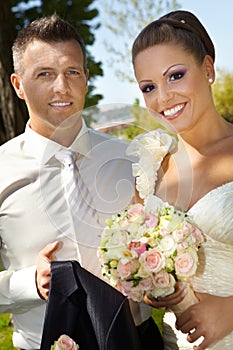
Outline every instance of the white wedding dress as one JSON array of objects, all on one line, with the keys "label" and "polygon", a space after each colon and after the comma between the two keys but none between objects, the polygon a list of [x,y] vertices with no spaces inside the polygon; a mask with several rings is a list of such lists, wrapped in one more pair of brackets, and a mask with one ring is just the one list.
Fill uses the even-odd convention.
[{"label": "white wedding dress", "polygon": [[[197,202],[188,212],[192,220],[203,233],[205,237],[205,241],[199,251],[199,264],[196,275],[191,280],[194,290],[200,292],[224,297],[233,295],[233,181],[212,190]],[[155,175],[154,180],[151,175],[153,169],[157,171],[161,164],[163,157],[172,149],[172,143],[163,130],[155,130],[148,133],[149,137],[140,135],[136,140],[131,143],[127,153],[139,157],[139,162],[133,165],[134,176],[139,177],[137,185],[137,188],[145,198],[154,186],[158,175]],[[181,350],[193,349],[194,344],[199,344],[200,340],[195,343],[189,343],[186,339],[187,335],[176,330],[175,325],[175,315],[171,312],[165,312],[164,321],[163,333],[165,345],[165,350],[170,350],[183,349]],[[231,333],[207,349],[216,350],[233,350],[233,331]],[[155,160],[153,164],[146,162],[146,154],[148,151],[152,154]],[[143,178],[147,176],[148,189],[145,188]],[[159,151],[162,146],[164,154]],[[151,181],[155,182],[151,186]],[[158,139],[160,144],[159,148]]]},{"label": "white wedding dress", "polygon": [[[198,201],[188,212],[194,222],[202,231],[205,236],[205,241],[199,251],[199,264],[196,275],[191,281],[195,291],[221,296],[228,296],[233,295],[233,182],[229,182],[211,191]],[[186,336],[180,332],[176,331],[174,325],[175,319],[174,314],[166,313],[164,319],[164,332],[165,350],[183,349],[193,349],[193,345],[186,341]],[[208,349],[220,350],[233,349],[233,332],[210,347]],[[178,347],[175,346],[176,340],[173,335],[176,335]],[[170,323],[172,330],[166,325]]]}]

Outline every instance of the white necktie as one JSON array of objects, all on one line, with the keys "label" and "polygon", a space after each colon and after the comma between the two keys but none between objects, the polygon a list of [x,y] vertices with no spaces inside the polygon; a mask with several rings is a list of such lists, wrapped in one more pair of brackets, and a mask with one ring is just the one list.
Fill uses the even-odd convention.
[{"label": "white necktie", "polygon": [[56,157],[64,166],[64,173],[63,171],[64,179],[65,193],[67,202],[70,209],[74,225],[76,231],[80,222],[84,222],[89,225],[94,226],[98,225],[98,215],[96,210],[93,204],[93,199],[91,194],[80,174],[76,165],[77,154],[70,150],[65,150],[59,152]]},{"label": "white necktie", "polygon": [[63,150],[56,154],[56,158],[63,164],[62,175],[63,185],[64,187],[67,204],[70,211],[74,229],[75,237],[75,243],[77,243],[78,259],[82,266],[93,273],[101,275],[100,267],[98,263],[96,252],[96,247],[99,245],[100,237],[102,230],[101,226],[99,222],[98,214],[93,203],[93,198],[80,173],[76,165],[77,154],[69,150]]}]

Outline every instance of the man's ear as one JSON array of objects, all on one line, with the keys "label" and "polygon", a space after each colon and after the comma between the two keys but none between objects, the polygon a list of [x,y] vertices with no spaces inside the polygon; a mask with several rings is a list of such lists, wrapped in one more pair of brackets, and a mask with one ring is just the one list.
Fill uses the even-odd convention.
[{"label": "man's ear", "polygon": [[86,93],[88,90],[88,81],[89,75],[89,71],[87,68],[85,72],[86,82]]},{"label": "man's ear", "polygon": [[10,79],[13,86],[15,90],[17,95],[19,98],[24,100],[25,99],[24,96],[24,90],[23,88],[21,79],[19,75],[15,73],[12,73]]}]

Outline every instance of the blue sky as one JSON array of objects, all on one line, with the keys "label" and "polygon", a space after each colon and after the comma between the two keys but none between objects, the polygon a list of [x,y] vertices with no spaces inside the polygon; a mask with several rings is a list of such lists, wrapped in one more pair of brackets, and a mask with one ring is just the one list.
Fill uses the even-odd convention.
[{"label": "blue sky", "polygon": [[[215,45],[216,53],[216,68],[226,69],[233,72],[233,1],[229,0],[179,0],[182,9],[188,10],[194,13],[201,21],[206,28],[212,39]],[[109,54],[104,47],[102,39],[108,35],[106,30],[102,26],[96,33],[96,41],[94,46],[90,48],[92,53],[97,60],[103,61],[104,77],[99,78],[95,83],[97,93],[101,93],[104,97],[100,104],[101,105],[106,105],[115,103],[132,104],[136,97],[140,99],[140,103],[143,107],[143,98],[136,84],[130,84],[126,82],[123,82],[116,78],[114,70],[108,66],[107,61]]]}]

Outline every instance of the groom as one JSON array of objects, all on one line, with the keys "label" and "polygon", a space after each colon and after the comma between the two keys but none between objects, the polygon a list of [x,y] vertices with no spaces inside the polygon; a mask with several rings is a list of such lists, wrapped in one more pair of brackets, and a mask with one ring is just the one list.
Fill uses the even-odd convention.
[{"label": "groom", "polygon": [[[51,263],[56,260],[61,261],[79,261],[84,268],[96,276],[102,277],[96,251],[106,218],[119,211],[132,201],[134,189],[134,180],[131,174],[131,161],[124,156],[127,143],[87,128],[82,117],[87,89],[88,73],[85,48],[81,37],[71,25],[54,14],[49,17],[42,17],[32,22],[20,32],[13,45],[14,72],[11,76],[11,82],[19,98],[24,100],[28,109],[29,119],[24,133],[8,142],[0,147],[0,160],[2,165],[0,175],[1,192],[0,235],[2,242],[0,249],[0,257],[4,268],[0,275],[0,313],[8,312],[12,314],[14,324],[13,343],[15,347],[30,350],[40,349],[44,316],[50,288]],[[87,205],[85,211],[86,218],[74,225],[63,187],[64,166],[56,155],[62,151],[71,151],[78,157],[74,165],[83,181],[85,187],[91,194],[96,213],[95,222],[91,224],[93,212],[81,197],[77,200],[76,205]],[[142,303],[130,303],[131,310],[135,324],[138,325],[144,348],[153,342],[158,350],[163,348],[161,336],[151,317],[151,307]]]}]

